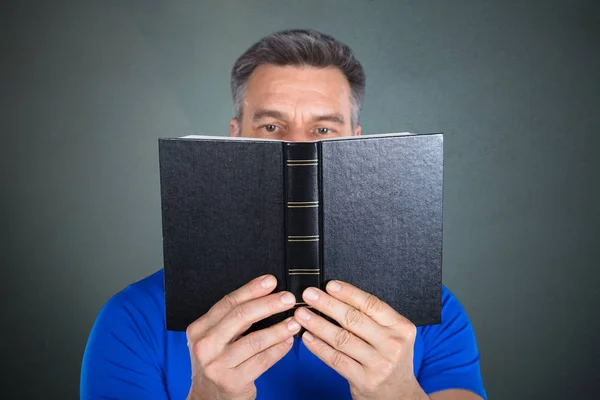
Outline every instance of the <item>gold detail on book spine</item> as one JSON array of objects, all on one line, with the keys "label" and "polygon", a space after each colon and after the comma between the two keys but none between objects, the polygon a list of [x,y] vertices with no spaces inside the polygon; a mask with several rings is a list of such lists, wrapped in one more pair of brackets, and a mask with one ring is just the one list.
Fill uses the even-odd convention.
[{"label": "gold detail on book spine", "polygon": [[289,269],[290,272],[305,272],[314,271],[318,271],[321,269],[317,268],[300,268],[296,269]]},{"label": "gold detail on book spine", "polygon": [[299,166],[317,166],[318,164],[318,159],[312,159],[302,160],[298,159],[298,160],[289,159],[288,161],[287,159],[287,165],[288,167]]},{"label": "gold detail on book spine", "polygon": [[314,208],[318,207],[318,201],[300,202],[296,202],[290,201],[286,204],[288,204],[288,208]]},{"label": "gold detail on book spine", "polygon": [[312,242],[319,241],[319,235],[299,235],[295,236],[288,236],[288,242]]},{"label": "gold detail on book spine", "polygon": [[288,275],[319,275],[320,273],[320,269],[319,268],[305,269],[300,268],[298,269],[289,269],[288,271]]}]

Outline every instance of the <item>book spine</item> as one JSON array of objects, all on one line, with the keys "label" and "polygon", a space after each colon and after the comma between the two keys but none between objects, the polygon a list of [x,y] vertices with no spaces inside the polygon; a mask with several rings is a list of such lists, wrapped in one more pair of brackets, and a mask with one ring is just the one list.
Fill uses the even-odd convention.
[{"label": "book spine", "polygon": [[302,297],[303,291],[310,286],[321,288],[320,242],[319,201],[319,158],[318,143],[314,142],[294,143],[285,143],[285,170],[284,174],[285,198],[285,242],[287,289],[295,295],[297,304],[289,313],[291,316],[296,307],[307,306]]}]

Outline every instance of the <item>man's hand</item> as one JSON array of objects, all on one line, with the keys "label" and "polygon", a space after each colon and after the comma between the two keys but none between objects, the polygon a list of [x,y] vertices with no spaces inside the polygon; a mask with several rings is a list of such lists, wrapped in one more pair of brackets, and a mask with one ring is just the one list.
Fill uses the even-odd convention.
[{"label": "man's hand", "polygon": [[295,303],[295,297],[289,292],[270,294],[276,286],[275,276],[267,275],[255,279],[225,297],[217,303],[203,316],[191,324],[186,331],[192,367],[192,381],[188,399],[193,400],[200,399],[239,400],[254,399],[256,395],[255,380],[289,351],[293,342],[293,335],[299,331],[300,325],[291,318],[268,328],[254,332],[238,339],[252,324],[270,316],[292,308]]},{"label": "man's hand", "polygon": [[303,298],[308,305],[334,319],[340,324],[341,328],[305,308],[297,309],[294,317],[308,331],[303,334],[303,341],[308,349],[349,381],[353,400],[375,399],[380,400],[407,400],[428,399],[415,378],[413,370],[413,348],[416,335],[416,326],[376,297],[365,292],[347,283],[332,280],[326,287],[327,293],[315,288],[309,288],[304,291]]}]

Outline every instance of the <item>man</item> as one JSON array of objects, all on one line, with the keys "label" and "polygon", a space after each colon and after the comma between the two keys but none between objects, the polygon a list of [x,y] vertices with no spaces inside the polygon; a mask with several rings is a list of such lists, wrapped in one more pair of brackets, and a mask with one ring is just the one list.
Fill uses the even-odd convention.
[{"label": "man", "polygon": [[[165,329],[164,274],[160,271],[130,286],[110,299],[101,311],[90,335],[83,361],[81,380],[81,398],[142,399],[220,399],[224,400],[277,399],[475,400],[486,397],[480,373],[479,356],[472,327],[464,311],[454,296],[443,287],[442,324],[418,328],[379,299],[345,282],[330,281],[325,291],[310,287],[303,292],[303,302],[340,322],[340,328],[304,307],[296,309],[294,317],[266,329],[240,336],[252,323],[292,308],[297,301],[290,292],[272,293],[277,281],[270,275],[259,277],[225,297],[189,326],[186,332],[170,332]],[[327,35],[307,30],[292,30],[273,34],[256,43],[239,58],[233,68],[231,82],[236,115],[230,122],[230,135],[297,141],[309,141],[328,137],[360,135],[359,114],[364,95],[365,79],[363,69],[348,47]],[[301,327],[307,328],[301,339],[293,339]]]}]

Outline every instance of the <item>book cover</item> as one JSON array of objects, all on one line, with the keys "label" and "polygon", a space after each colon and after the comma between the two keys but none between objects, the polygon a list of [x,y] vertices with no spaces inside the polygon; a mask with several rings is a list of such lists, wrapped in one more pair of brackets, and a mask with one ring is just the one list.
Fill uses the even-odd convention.
[{"label": "book cover", "polygon": [[[441,323],[443,159],[443,134],[398,133],[326,139],[313,142],[296,142],[212,136],[192,136],[159,139],[159,150],[167,329],[180,331],[205,313],[224,296],[256,277],[269,272],[279,279],[275,291],[288,290],[295,294],[299,306],[303,306],[301,293],[308,286],[324,287],[329,280],[335,279],[348,282],[380,298],[418,326]],[[292,314],[287,312],[266,319],[253,325],[248,332],[269,326]]]}]

